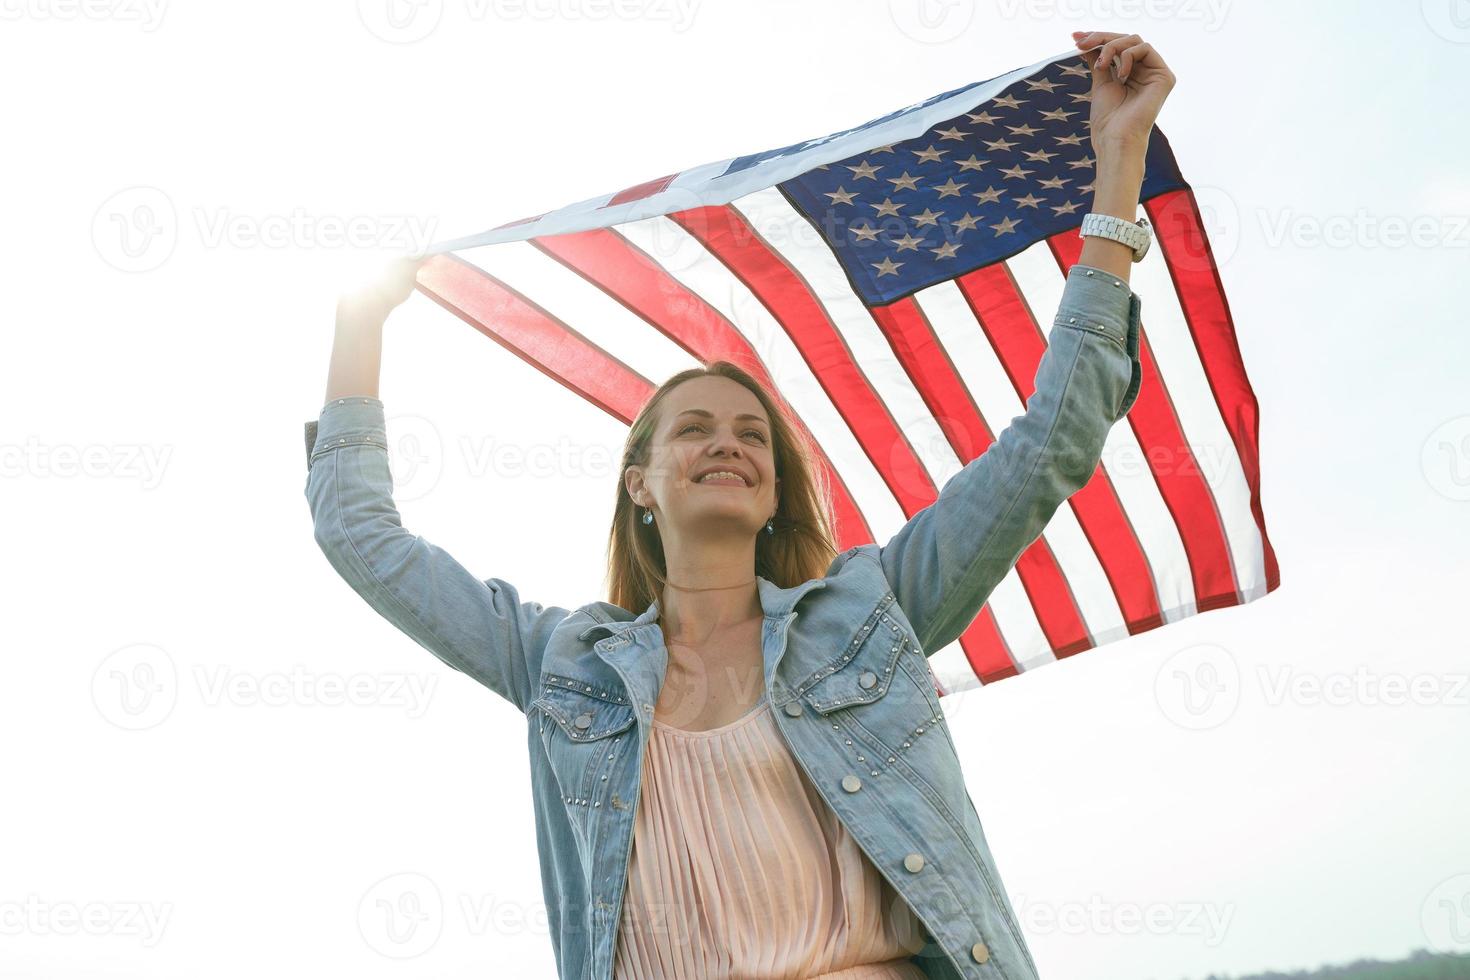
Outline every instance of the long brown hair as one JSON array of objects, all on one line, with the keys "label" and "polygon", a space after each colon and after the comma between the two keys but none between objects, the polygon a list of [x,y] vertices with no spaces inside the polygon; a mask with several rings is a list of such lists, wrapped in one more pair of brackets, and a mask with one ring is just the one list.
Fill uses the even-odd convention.
[{"label": "long brown hair", "polygon": [[743,385],[760,401],[770,420],[775,473],[781,480],[778,508],[773,519],[774,533],[757,532],[754,571],[784,589],[824,575],[837,551],[834,543],[831,489],[824,472],[811,465],[816,451],[802,431],[792,424],[763,385],[743,368],[725,359],[675,373],[654,391],[631,424],[618,471],[617,497],[608,546],[607,586],[610,602],[635,613],[642,613],[655,598],[661,597],[667,570],[657,525],[644,525],[623,479],[628,466],[649,464],[652,437],[658,428],[661,402],[672,389],[686,380],[707,376],[721,376]]}]

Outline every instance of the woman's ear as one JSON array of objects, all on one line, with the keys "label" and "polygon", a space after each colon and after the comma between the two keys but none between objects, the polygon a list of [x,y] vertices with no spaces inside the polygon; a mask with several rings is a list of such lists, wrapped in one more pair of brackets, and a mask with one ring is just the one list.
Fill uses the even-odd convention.
[{"label": "woman's ear", "polygon": [[643,479],[641,471],[637,466],[629,466],[624,472],[623,477],[626,491],[635,504],[642,506],[638,498],[644,489]]}]

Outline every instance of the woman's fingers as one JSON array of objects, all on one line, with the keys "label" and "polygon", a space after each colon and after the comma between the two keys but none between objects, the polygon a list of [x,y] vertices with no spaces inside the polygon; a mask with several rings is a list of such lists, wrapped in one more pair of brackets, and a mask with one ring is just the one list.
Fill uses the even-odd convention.
[{"label": "woman's fingers", "polygon": [[1136,34],[1095,31],[1078,35],[1075,42],[1082,49],[1080,53],[1094,71],[1111,66],[1119,81],[1127,81],[1140,66],[1167,71],[1167,67],[1150,43],[1145,42]]},{"label": "woman's fingers", "polygon": [[1144,63],[1147,55],[1154,50],[1146,41],[1125,49],[1120,54],[1120,65],[1119,76],[1120,80],[1126,80],[1136,64]]},{"label": "woman's fingers", "polygon": [[1124,50],[1141,42],[1141,38],[1137,34],[1115,35],[1103,45],[1097,57],[1104,60],[1104,64],[1111,64],[1121,80],[1123,72],[1121,62],[1116,60]]}]

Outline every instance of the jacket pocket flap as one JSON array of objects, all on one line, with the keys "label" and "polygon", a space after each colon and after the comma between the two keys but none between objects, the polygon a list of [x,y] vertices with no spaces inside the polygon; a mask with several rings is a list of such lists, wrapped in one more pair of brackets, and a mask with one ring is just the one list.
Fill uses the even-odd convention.
[{"label": "jacket pocket flap", "polygon": [[809,705],[824,715],[841,708],[872,703],[887,694],[895,675],[898,659],[910,641],[908,634],[887,611],[895,599],[892,593],[886,593],[845,647],[841,656],[820,670],[802,685],[800,692]]},{"label": "jacket pocket flap", "polygon": [[624,731],[635,722],[635,714],[632,705],[611,702],[595,696],[567,688],[547,687],[541,697],[532,702],[532,707],[540,709],[557,724],[570,739],[577,742],[593,741]]}]

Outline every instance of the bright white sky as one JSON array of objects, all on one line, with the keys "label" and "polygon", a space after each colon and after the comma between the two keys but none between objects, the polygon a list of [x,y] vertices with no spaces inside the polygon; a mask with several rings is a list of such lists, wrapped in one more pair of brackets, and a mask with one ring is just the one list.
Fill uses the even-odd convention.
[{"label": "bright white sky", "polygon": [[[389,247],[405,216],[440,241],[705,162],[819,136],[1066,49],[1073,28],[1136,30],[1158,47],[1181,79],[1159,123],[1215,223],[1217,256],[1262,414],[1263,502],[1284,585],[1262,601],[1197,617],[946,702],[974,800],[1045,977],[1166,980],[1470,946],[1470,801],[1464,773],[1470,722],[1464,594],[1470,545],[1470,353],[1461,291],[1470,244],[1465,106],[1470,23],[1460,0],[1424,0],[1385,20],[1336,3],[946,1],[920,19],[906,3],[663,2],[429,0],[396,28],[377,4],[208,4],[5,0],[0,55],[6,153],[6,352],[0,363],[8,559],[0,570],[12,622],[0,708],[9,794],[0,814],[0,961],[7,976],[176,978],[268,975],[443,978],[552,975],[520,714],[394,631],[340,581],[314,545],[305,498],[302,424],[322,403],[335,291],[351,256],[330,235],[351,218]],[[526,597],[569,606],[598,598],[622,427],[417,295],[390,322],[381,395],[428,457],[399,500],[407,524],[480,573],[513,580]],[[1173,671],[1202,651],[1237,672],[1211,728],[1192,728],[1167,701]],[[411,940],[385,933],[380,901],[407,889],[423,898],[425,922]],[[330,684],[366,685],[365,696],[333,704]]]}]

